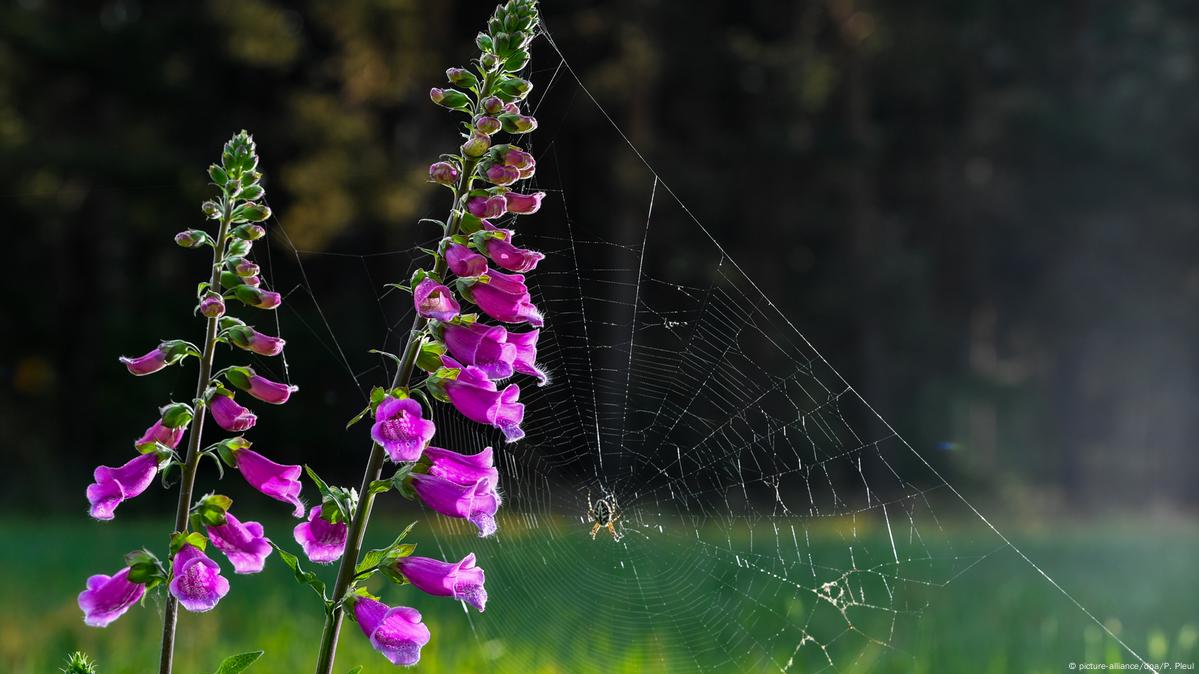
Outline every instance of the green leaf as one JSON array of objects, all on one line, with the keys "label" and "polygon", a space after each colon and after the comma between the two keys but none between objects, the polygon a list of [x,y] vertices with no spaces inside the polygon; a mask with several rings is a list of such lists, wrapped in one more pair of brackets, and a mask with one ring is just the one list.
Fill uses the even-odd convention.
[{"label": "green leaf", "polygon": [[437,370],[442,367],[441,356],[447,352],[447,348],[443,343],[434,341],[428,341],[422,345],[416,359],[416,365],[426,372],[432,372]]},{"label": "green leaf", "polygon": [[464,213],[459,217],[459,230],[467,236],[483,229],[482,220],[472,214]]},{"label": "green leaf", "polygon": [[222,662],[214,674],[239,674],[247,669],[263,655],[265,651],[260,650],[231,656],[222,661]]},{"label": "green leaf", "polygon": [[271,214],[270,208],[264,205],[249,203],[238,207],[232,214],[232,221],[236,223],[243,222],[250,222],[254,223],[263,221],[269,218]]},{"label": "green leaf", "polygon": [[389,478],[373,481],[370,486],[370,492],[374,494],[381,493],[394,489],[404,491],[403,482],[412,471],[415,464],[411,463],[407,463],[400,466],[394,475]]},{"label": "green leaf", "polygon": [[355,567],[355,574],[361,574],[398,558],[410,555],[415,546],[401,545],[403,541],[415,525],[415,520],[405,528],[390,545],[384,548],[371,550],[366,553]]},{"label": "green leaf", "polygon": [[363,667],[364,666],[360,665],[353,668],[346,673],[348,674],[359,674],[363,671]]},{"label": "green leaf", "polygon": [[527,64],[529,60],[529,53],[523,49],[512,52],[504,61],[504,70],[508,72],[516,72],[524,68]]},{"label": "green leaf", "polygon": [[363,419],[366,415],[370,414],[372,410],[371,406],[368,405],[354,417],[350,420],[349,420],[344,428],[348,429]]},{"label": "green leaf", "polygon": [[[367,353],[383,356],[392,359],[398,366],[403,364],[400,358],[394,354],[389,352],[376,349],[370,349]],[[371,401],[374,403],[373,396]]]},{"label": "green leaf", "polygon": [[204,535],[198,532],[184,533],[180,532],[175,534],[171,537],[170,546],[170,551],[172,556],[186,545],[191,545],[202,551],[205,550],[208,540]]},{"label": "green leaf", "polygon": [[438,369],[433,372],[431,376],[434,378],[445,381],[451,381],[456,380],[460,374],[461,370],[460,368],[439,367]]},{"label": "green leaf", "polygon": [[234,239],[229,245],[227,251],[228,255],[244,257],[249,254],[252,248],[252,241],[241,239]]},{"label": "green leaf", "polygon": [[254,201],[262,197],[265,191],[260,185],[252,185],[242,190],[239,197],[247,201]]},{"label": "green leaf", "polygon": [[219,187],[223,188],[228,181],[228,177],[226,172],[220,166],[213,164],[208,168],[208,173],[213,183]]},{"label": "green leaf", "polygon": [[313,482],[324,499],[331,496],[329,487],[326,482],[322,479],[312,470],[310,466],[305,465],[305,470],[309,477]]},{"label": "green leaf", "polygon": [[311,588],[325,601],[328,601],[325,594],[325,584],[312,571],[305,571],[300,567],[298,558],[272,542],[271,544],[279,554],[279,558],[292,570],[297,581],[298,582]]}]

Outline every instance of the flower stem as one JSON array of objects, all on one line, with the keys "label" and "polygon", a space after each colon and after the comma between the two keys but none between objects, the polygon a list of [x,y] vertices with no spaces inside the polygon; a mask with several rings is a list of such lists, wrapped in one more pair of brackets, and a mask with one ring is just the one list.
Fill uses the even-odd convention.
[{"label": "flower stem", "polygon": [[[344,618],[344,598],[356,574],[355,570],[363,542],[375,494],[370,491],[371,482],[380,479],[385,453],[381,445],[373,443],[359,491],[360,498],[353,518],[332,594],[333,604],[326,616],[316,670],[316,674],[332,674],[340,629]],[[410,384],[416,359],[424,339],[424,331],[430,320],[418,314],[415,318],[404,350],[390,388],[405,387]],[[467,158],[460,175],[451,212],[446,224],[445,237],[453,236],[457,231],[460,220],[459,214],[465,207],[466,195],[469,191],[478,160]],[[437,255],[434,265],[434,275],[439,276],[446,272],[446,263],[443,256]]]},{"label": "flower stem", "polygon": [[[182,471],[177,509],[173,533],[184,532],[187,526],[198,465],[201,458],[200,446],[207,407],[199,402],[210,384],[220,318],[207,318],[204,348],[201,356],[196,390],[193,402],[194,414],[189,431],[186,456]],[[164,615],[159,674],[170,674],[173,667],[173,652],[178,612],[178,601],[168,590]],[[220,272],[226,246],[226,238],[232,218],[232,199],[225,198],[217,238],[213,245],[213,263],[209,289],[219,294],[221,290]]]}]

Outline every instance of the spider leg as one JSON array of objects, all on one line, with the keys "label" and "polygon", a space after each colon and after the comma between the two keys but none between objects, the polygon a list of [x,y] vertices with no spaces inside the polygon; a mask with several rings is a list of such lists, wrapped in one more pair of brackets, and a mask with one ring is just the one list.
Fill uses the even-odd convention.
[{"label": "spider leg", "polygon": [[596,522],[593,526],[590,533],[592,541],[594,540],[598,531],[602,528],[602,523]]}]

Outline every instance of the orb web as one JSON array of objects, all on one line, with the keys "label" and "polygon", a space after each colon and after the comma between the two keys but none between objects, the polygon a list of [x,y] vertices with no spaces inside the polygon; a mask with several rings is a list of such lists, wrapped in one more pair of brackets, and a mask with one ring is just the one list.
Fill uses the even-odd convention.
[{"label": "orb web", "polygon": [[[556,97],[561,116],[543,121],[529,148],[539,159],[535,187],[548,193],[539,214],[514,222],[519,245],[544,251],[546,258],[526,279],[545,318],[537,359],[551,380],[543,387],[521,378],[526,437],[515,444],[439,405],[435,445],[469,453],[495,446],[504,501],[495,538],[478,540],[469,523],[422,516],[421,553],[451,559],[473,551],[486,571],[490,601],[484,615],[466,614],[472,644],[448,643],[446,649],[479,648],[500,672],[570,667],[572,671],[867,671],[912,669],[906,646],[921,615],[957,577],[999,550],[1011,549],[1094,621],[1090,614],[996,529],[938,472],[934,461],[909,446],[800,333],[803,316],[787,317],[752,279],[752,265],[773,265],[773,259],[734,260],[643,158],[584,85],[547,32],[551,62],[534,73],[542,91],[532,107]],[[344,366],[360,393],[389,380],[390,360],[359,357],[346,343],[361,336],[344,327],[362,323],[321,304],[322,289],[309,284],[305,267],[338,264],[340,277],[375,295],[384,329],[370,345],[395,350],[406,340],[412,306],[382,284],[408,278],[418,248],[367,254],[298,251],[287,242],[285,223],[279,225],[300,272],[292,294],[308,295],[311,307],[284,306]],[[585,178],[562,174],[557,155],[572,152],[563,130],[575,124],[611,137],[622,175],[643,217],[614,224]],[[947,509],[951,517],[982,520],[985,537],[947,530],[941,521]]]}]

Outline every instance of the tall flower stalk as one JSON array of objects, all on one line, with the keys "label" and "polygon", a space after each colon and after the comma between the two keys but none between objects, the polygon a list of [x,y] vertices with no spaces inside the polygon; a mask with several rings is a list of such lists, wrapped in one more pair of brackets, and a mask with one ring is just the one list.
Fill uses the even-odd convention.
[{"label": "tall flower stalk", "polygon": [[[228,313],[228,303],[238,302],[253,309],[272,310],[281,304],[279,294],[262,288],[258,267],[250,258],[253,242],[266,235],[261,223],[270,217],[270,208],[261,203],[264,195],[254,141],[244,130],[225,144],[219,164],[212,165],[207,172],[219,195],[201,205],[203,213],[212,223],[209,229],[188,229],[176,235],[175,242],[186,249],[211,249],[212,263],[208,278],[196,288],[196,312],[205,322],[202,345],[178,339],[167,340],[143,356],[120,359],[132,375],[145,376],[195,357],[199,362],[196,392],[189,402],[171,402],[159,410],[158,418],[133,445],[139,454],[120,467],[99,466],[87,491],[92,518],[111,521],[119,504],[144,492],[158,475],[166,488],[178,472],[179,499],[164,564],[149,548],[134,551],[125,556],[125,566],[112,575],[93,575],[77,599],[87,624],[102,627],[113,622],[158,585],[167,585],[159,672],[171,673],[179,605],[192,612],[210,611],[230,589],[219,564],[207,554],[208,543],[223,553],[238,574],[259,572],[271,548],[258,522],[242,522],[229,511],[233,499],[211,492],[193,502],[199,464],[206,455],[214,459],[223,477],[222,463],[238,469],[252,485],[267,495],[293,504],[297,515],[304,511],[298,497],[300,466],[281,466],[250,450],[250,442],[239,434],[202,447],[204,424],[209,411],[218,428],[236,434],[254,427],[258,417],[235,400],[235,389],[272,405],[286,402],[296,387],[267,380],[247,365],[231,366],[214,373],[217,348],[222,344],[262,356],[280,355],[284,344],[282,339],[264,334]],[[187,440],[182,456],[176,450],[186,434]]]},{"label": "tall flower stalk", "polygon": [[[310,513],[310,523],[327,532],[333,545],[342,540],[344,548],[332,593],[327,596],[320,581],[281,554],[301,581],[312,586],[325,599],[326,617],[316,668],[317,674],[332,674],[339,632],[348,611],[375,649],[396,665],[415,665],[431,635],[415,608],[387,605],[364,589],[366,581],[379,572],[398,584],[409,584],[431,595],[452,597],[482,611],[487,601],[483,571],[472,554],[457,562],[412,556],[415,545],[402,543],[407,529],[389,546],[362,554],[362,546],[375,497],[393,489],[445,516],[469,520],[484,537],[496,532],[495,516],[501,501],[491,447],[470,455],[430,446],[437,430],[428,413],[434,401],[451,404],[468,419],[497,428],[510,443],[521,438],[524,411],[518,383],[501,386],[496,382],[518,374],[547,380],[535,361],[541,315],[533,304],[522,273],[533,270],[543,255],[513,246],[514,229],[496,226],[501,217],[535,214],[544,195],[520,193],[514,186],[535,173],[535,158],[514,144],[497,142],[502,135],[517,136],[533,131],[538,123],[520,108],[533,85],[518,75],[529,62],[528,49],[538,25],[536,0],[511,0],[497,9],[475,41],[481,52],[470,68],[450,68],[446,74],[451,87],[431,89],[432,102],[465,116],[461,147],[429,167],[429,180],[451,190],[451,204],[438,245],[403,287],[412,292],[416,314],[406,346],[394,357],[398,367],[389,387],[373,389],[369,406],[350,423],[371,415],[373,443],[359,490],[328,486],[312,475],[323,496],[322,507]],[[518,334],[501,325],[485,325],[479,318],[534,328]],[[313,534],[297,529],[296,539],[308,552]],[[382,478],[387,460],[399,465],[392,477]],[[464,303],[474,304],[479,313],[463,313]]]}]

